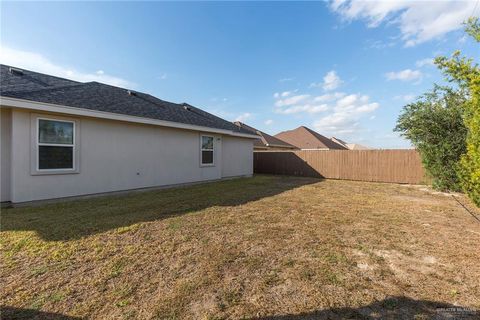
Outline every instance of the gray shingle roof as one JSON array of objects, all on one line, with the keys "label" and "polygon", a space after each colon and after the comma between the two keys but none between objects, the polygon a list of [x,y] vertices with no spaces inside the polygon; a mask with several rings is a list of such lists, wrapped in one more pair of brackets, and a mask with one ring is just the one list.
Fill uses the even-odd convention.
[{"label": "gray shingle roof", "polygon": [[129,95],[129,90],[96,82],[90,82],[84,83],[56,77],[31,71],[23,70],[21,74],[10,71],[11,66],[1,65],[0,88],[1,96],[86,109],[174,122],[250,134],[247,130],[240,128],[232,123],[185,103],[179,104],[162,100],[148,94],[134,91],[134,95]]}]

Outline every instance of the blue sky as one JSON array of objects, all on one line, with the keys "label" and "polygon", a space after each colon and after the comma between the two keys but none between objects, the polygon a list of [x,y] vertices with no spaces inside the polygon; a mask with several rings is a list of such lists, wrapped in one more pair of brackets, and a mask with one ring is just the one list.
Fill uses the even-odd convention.
[{"label": "blue sky", "polygon": [[327,136],[334,136],[356,143],[385,148],[409,147],[409,143],[392,132],[401,107],[443,79],[431,62],[432,57],[441,54],[450,55],[456,48],[477,60],[480,55],[478,46],[463,34],[460,23],[470,15],[480,15],[479,1],[425,1],[352,2],[348,1],[326,2],[239,2],[181,3],[166,2],[38,3],[1,2],[0,62],[82,81],[99,81],[150,93],[162,99],[175,102],[187,102],[229,120],[239,120],[271,134],[305,125]]}]

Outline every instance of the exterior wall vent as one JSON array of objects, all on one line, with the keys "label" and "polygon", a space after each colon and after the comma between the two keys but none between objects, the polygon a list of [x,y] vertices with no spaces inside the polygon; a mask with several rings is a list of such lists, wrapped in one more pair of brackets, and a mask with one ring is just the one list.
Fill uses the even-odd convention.
[{"label": "exterior wall vent", "polygon": [[10,66],[9,71],[12,75],[16,75],[20,76],[24,74],[23,70],[16,68],[11,67]]}]

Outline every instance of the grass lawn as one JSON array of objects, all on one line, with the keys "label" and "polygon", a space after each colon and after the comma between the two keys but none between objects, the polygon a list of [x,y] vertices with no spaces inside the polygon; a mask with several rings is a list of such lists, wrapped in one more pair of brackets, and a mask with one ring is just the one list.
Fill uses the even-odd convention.
[{"label": "grass lawn", "polygon": [[[480,224],[452,197],[433,193],[415,186],[271,176],[247,178],[187,187],[81,200],[31,207],[2,209],[1,230],[2,253],[1,266],[1,297],[3,316],[7,318],[70,319],[84,318],[107,319],[293,319],[382,318],[429,319],[433,316],[448,317],[446,308],[457,306],[467,307],[461,316],[476,318],[472,310],[480,308]],[[463,196],[460,201],[478,214]]]}]

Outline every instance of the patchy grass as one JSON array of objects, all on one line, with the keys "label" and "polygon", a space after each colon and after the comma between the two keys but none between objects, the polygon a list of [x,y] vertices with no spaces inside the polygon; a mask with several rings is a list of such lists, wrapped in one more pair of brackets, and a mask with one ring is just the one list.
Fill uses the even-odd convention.
[{"label": "patchy grass", "polygon": [[240,179],[181,188],[2,210],[2,228],[1,295],[4,316],[22,318],[63,316],[72,319],[76,317],[119,319],[272,319],[400,317],[427,319],[454,305],[471,308],[461,315],[476,317],[471,310],[480,308],[480,224],[450,197],[431,193],[414,186],[269,176],[258,176],[248,179]]}]

